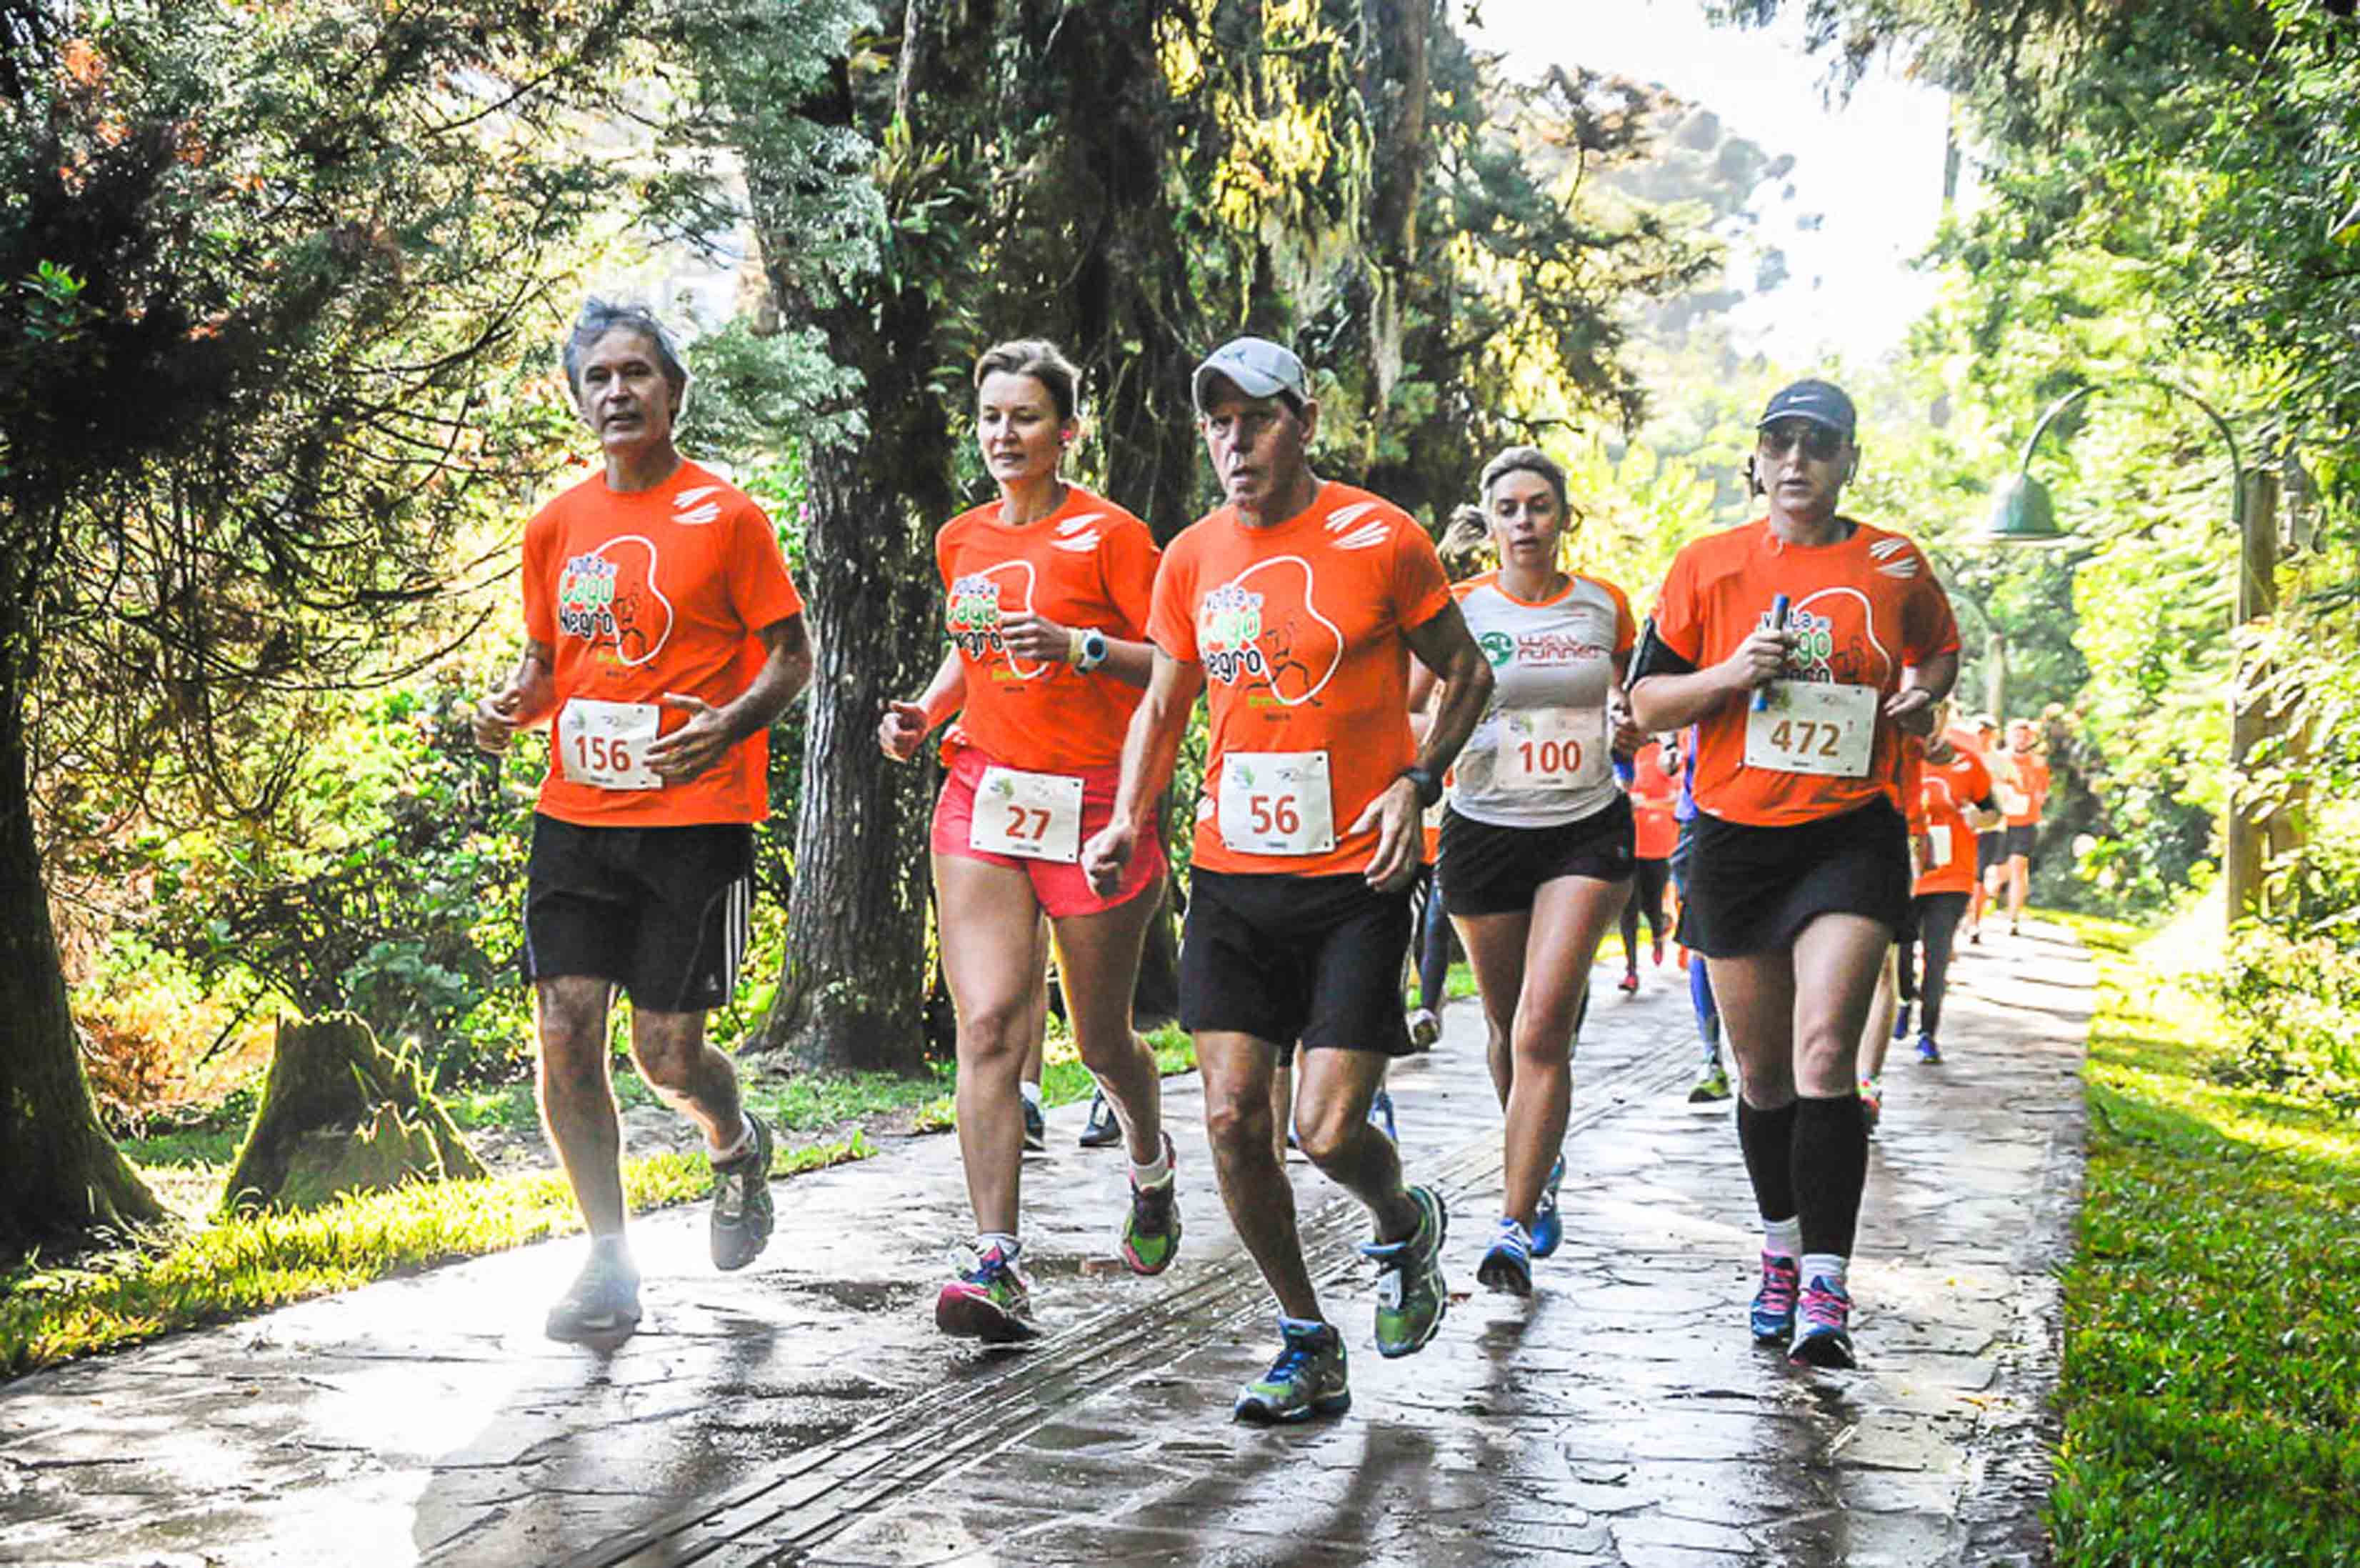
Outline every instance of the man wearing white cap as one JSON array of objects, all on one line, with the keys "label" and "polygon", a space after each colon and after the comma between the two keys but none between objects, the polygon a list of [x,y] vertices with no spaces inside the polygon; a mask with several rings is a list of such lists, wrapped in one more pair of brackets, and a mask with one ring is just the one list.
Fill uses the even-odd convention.
[{"label": "man wearing white cap", "polygon": [[[1146,833],[1199,691],[1209,702],[1210,752],[1198,818],[1181,981],[1183,1025],[1192,1030],[1207,1091],[1207,1124],[1225,1203],[1278,1300],[1283,1347],[1267,1374],[1244,1387],[1235,1410],[1240,1420],[1293,1422],[1349,1407],[1344,1343],[1324,1317],[1301,1251],[1292,1191],[1273,1150],[1273,1080],[1299,1047],[1306,1058],[1295,1126],[1306,1155],[1371,1210],[1381,1273],[1375,1336],[1381,1354],[1408,1355],[1432,1340],[1448,1300],[1438,1259],[1448,1220],[1438,1193],[1405,1184],[1395,1147],[1367,1118],[1388,1061],[1411,1050],[1397,988],[1410,927],[1409,890],[1422,849],[1421,816],[1484,707],[1492,676],[1455,606],[1432,541],[1408,514],[1371,493],[1317,477],[1307,460],[1319,413],[1300,358],[1279,344],[1247,336],[1219,347],[1194,373],[1194,406],[1226,502],[1178,536],[1159,570],[1148,631],[1156,652],[1150,686],[1130,729],[1112,820],[1083,850],[1093,881],[1112,886]],[[1420,749],[1406,718],[1407,652],[1443,679],[1447,696]]]}]

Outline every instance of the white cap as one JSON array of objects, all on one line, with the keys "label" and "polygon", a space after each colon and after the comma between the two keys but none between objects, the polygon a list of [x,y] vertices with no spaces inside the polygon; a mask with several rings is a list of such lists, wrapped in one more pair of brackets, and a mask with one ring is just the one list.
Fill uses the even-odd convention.
[{"label": "white cap", "polygon": [[1207,379],[1218,375],[1251,399],[1286,395],[1298,406],[1310,400],[1306,372],[1301,360],[1290,348],[1257,336],[1240,336],[1222,345],[1197,366],[1192,376],[1192,398],[1198,415],[1205,413]]}]

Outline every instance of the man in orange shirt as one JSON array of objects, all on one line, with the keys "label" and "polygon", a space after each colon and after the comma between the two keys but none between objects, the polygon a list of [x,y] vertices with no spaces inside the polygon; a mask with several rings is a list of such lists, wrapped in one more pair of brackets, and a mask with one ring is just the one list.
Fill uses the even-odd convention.
[{"label": "man in orange shirt", "polygon": [[752,824],[767,815],[767,729],[806,685],[813,667],[802,605],[768,520],[749,498],[679,454],[672,436],[689,378],[665,331],[650,312],[588,301],[563,348],[563,365],[579,410],[603,446],[604,470],[550,501],[528,524],[524,543],[525,654],[507,682],[476,707],[475,740],[486,751],[505,751],[518,730],[549,722],[553,739],[528,864],[523,971],[535,991],[543,1118],[592,1235],[591,1259],[545,1323],[552,1339],[607,1342],[629,1334],[640,1318],[637,1270],[627,1249],[616,1108],[608,1075],[607,1008],[617,986],[632,1002],[632,1052],[648,1084],[703,1130],[716,1174],[709,1241],[716,1267],[740,1269],[765,1247],[771,1227],[770,1129],[744,1108],[731,1061],[705,1040],[705,1014],[730,998],[751,918]]},{"label": "man in orange shirt", "polygon": [[[1342,1339],[1324,1318],[1299,1245],[1293,1192],[1275,1155],[1273,1080],[1298,1047],[1306,1057],[1295,1124],[1303,1152],[1371,1211],[1380,1275],[1376,1338],[1381,1354],[1408,1355],[1430,1342],[1448,1303],[1439,1256],[1448,1222],[1438,1193],[1405,1184],[1395,1146],[1367,1118],[1389,1059],[1411,1050],[1397,987],[1410,927],[1409,890],[1421,852],[1420,811],[1433,802],[1491,694],[1493,677],[1451,597],[1433,543],[1412,518],[1374,495],[1317,477],[1307,459],[1319,415],[1300,358],[1282,345],[1250,336],[1225,345],[1196,368],[1192,389],[1208,454],[1229,500],[1171,543],[1158,575],[1147,632],[1156,650],[1149,686],[1126,738],[1114,815],[1082,856],[1095,885],[1111,891],[1144,844],[1198,693],[1207,696],[1210,743],[1182,961],[1182,1024],[1194,1033],[1219,1185],[1232,1221],[1278,1299],[1283,1347],[1267,1374],[1244,1387],[1234,1411],[1244,1421],[1292,1421],[1343,1411],[1350,1403]],[[1408,652],[1444,678],[1447,692],[1419,746],[1407,718]]]},{"label": "man in orange shirt", "polygon": [[2009,933],[2018,935],[2022,912],[2028,897],[2029,873],[2039,826],[2050,787],[2050,771],[2040,757],[2038,731],[2030,719],[2017,718],[2008,721],[2008,750],[1995,780],[2005,819],[2005,879],[2009,908]]}]

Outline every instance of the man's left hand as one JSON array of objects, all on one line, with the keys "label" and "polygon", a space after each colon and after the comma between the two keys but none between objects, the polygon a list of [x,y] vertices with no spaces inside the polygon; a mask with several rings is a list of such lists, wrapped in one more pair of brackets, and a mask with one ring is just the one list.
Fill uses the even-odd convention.
[{"label": "man's left hand", "polygon": [[1406,884],[1416,870],[1423,846],[1422,809],[1416,784],[1405,777],[1399,778],[1370,803],[1345,835],[1355,836],[1373,826],[1379,830],[1379,842],[1363,875],[1370,886],[1379,892],[1392,892]]},{"label": "man's left hand", "polygon": [[689,712],[688,722],[654,741],[642,756],[646,766],[669,783],[686,783],[717,765],[737,740],[724,713],[694,696],[666,693],[661,699],[665,704]]},{"label": "man's left hand", "polygon": [[1885,715],[1906,733],[1921,737],[1930,735],[1933,729],[1935,702],[1930,693],[1923,687],[1907,687],[1895,693],[1885,704]]}]

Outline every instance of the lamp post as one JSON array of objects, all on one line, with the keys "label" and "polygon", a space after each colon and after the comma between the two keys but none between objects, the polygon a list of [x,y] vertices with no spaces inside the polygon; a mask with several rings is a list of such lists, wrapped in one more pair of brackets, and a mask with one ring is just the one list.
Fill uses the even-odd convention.
[{"label": "lamp post", "polygon": [[[2054,505],[2047,487],[2030,474],[2030,466],[2040,439],[2059,417],[2110,385],[2134,384],[2158,389],[2195,405],[2206,415],[2227,446],[2232,467],[2232,520],[2240,538],[2240,568],[2235,598],[2235,623],[2240,626],[2276,610],[2277,537],[2272,519],[2275,498],[2269,475],[2247,471],[2228,422],[2209,402],[2180,386],[2157,378],[2138,377],[2083,387],[2057,400],[2042,415],[2024,446],[2017,471],[1995,485],[1990,518],[1981,537],[1985,543],[2005,545],[2062,543],[2070,537],[2057,523]],[[2224,882],[2229,922],[2256,911],[2261,879],[2264,840],[2260,826],[2246,817],[2233,779],[2224,835]],[[2244,699],[2242,672],[2232,681],[2232,774],[2242,780],[2250,750],[2261,739],[2262,717],[2258,703]]]}]

